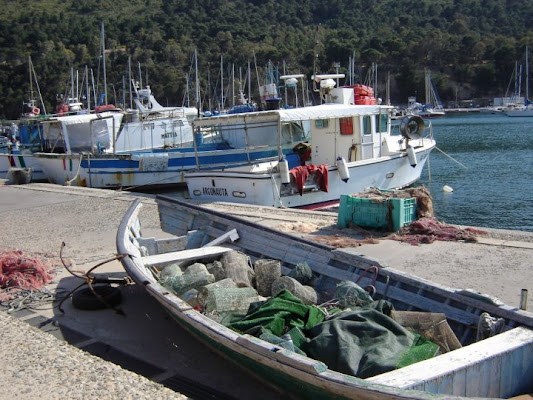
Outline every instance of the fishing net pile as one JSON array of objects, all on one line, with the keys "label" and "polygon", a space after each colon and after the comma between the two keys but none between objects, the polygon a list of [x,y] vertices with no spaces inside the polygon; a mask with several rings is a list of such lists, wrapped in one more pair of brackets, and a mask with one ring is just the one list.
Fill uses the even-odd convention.
[{"label": "fishing net pile", "polygon": [[277,229],[283,232],[296,232],[305,234],[315,232],[321,228],[316,224],[308,222],[298,222],[292,223],[286,222],[278,225]]},{"label": "fishing net pile", "polygon": [[433,217],[425,217],[419,219],[404,227],[396,234],[389,236],[390,239],[406,242],[415,245],[426,243],[432,243],[436,240],[445,241],[459,241],[476,242],[478,234],[486,234],[487,232],[473,228],[461,228],[441,222]]},{"label": "fishing net pile", "polygon": [[415,198],[417,207],[417,215],[419,218],[426,217],[434,217],[434,212],[432,198],[429,190],[424,185],[419,187],[405,188],[405,189],[390,191],[385,191],[375,188],[371,188],[353,195],[353,197],[369,199],[376,203],[381,203],[391,198]]},{"label": "fishing net pile", "polygon": [[0,252],[0,301],[5,301],[10,299],[17,290],[37,290],[41,288],[52,280],[52,267],[46,262],[36,257],[30,256],[25,254],[19,250],[13,250]]},{"label": "fishing net pile", "polygon": [[382,203],[391,198],[416,198],[416,211],[417,219],[405,226],[401,228],[396,232],[386,236],[386,238],[400,241],[416,245],[427,243],[432,243],[437,240],[442,241],[462,241],[473,242],[477,241],[477,235],[488,233],[474,228],[461,228],[438,221],[434,216],[433,203],[429,190],[423,186],[391,191],[383,191],[379,189],[369,189],[353,195],[355,197],[369,199],[374,203]]}]

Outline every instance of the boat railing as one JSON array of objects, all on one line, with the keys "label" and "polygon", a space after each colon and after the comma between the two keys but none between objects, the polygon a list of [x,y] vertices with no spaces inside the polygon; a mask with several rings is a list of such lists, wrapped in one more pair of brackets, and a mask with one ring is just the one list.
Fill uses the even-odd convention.
[{"label": "boat railing", "polygon": [[433,128],[432,121],[428,121],[428,124],[426,128],[428,133],[427,133],[426,137],[433,139]]}]

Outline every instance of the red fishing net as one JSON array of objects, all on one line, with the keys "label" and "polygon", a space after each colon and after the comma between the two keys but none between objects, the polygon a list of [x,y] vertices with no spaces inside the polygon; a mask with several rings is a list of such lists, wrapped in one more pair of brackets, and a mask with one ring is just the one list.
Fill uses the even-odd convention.
[{"label": "red fishing net", "polygon": [[3,289],[14,287],[28,290],[39,289],[52,280],[52,267],[47,263],[38,258],[26,255],[19,250],[0,252],[0,287]]},{"label": "red fishing net", "polygon": [[486,234],[487,232],[473,228],[461,228],[440,222],[435,218],[424,217],[417,220],[409,225],[404,227],[396,234],[390,235],[388,238],[416,245],[423,243],[431,243],[436,240],[445,241],[461,241],[473,242],[477,241],[477,235],[482,234]]}]

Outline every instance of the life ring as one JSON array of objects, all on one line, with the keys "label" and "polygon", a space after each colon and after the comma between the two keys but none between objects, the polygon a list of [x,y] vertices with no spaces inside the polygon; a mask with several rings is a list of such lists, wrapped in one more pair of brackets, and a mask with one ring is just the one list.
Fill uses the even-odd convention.
[{"label": "life ring", "polygon": [[33,107],[32,110],[32,114],[37,115],[41,114],[40,113],[40,109],[37,107]]}]

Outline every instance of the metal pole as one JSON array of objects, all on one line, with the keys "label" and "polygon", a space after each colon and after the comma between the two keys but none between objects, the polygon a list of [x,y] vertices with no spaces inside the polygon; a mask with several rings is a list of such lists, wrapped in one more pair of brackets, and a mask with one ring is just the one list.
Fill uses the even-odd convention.
[{"label": "metal pole", "polygon": [[528,290],[526,289],[522,289],[521,292],[520,305],[520,309],[523,310],[527,310],[527,302]]}]

